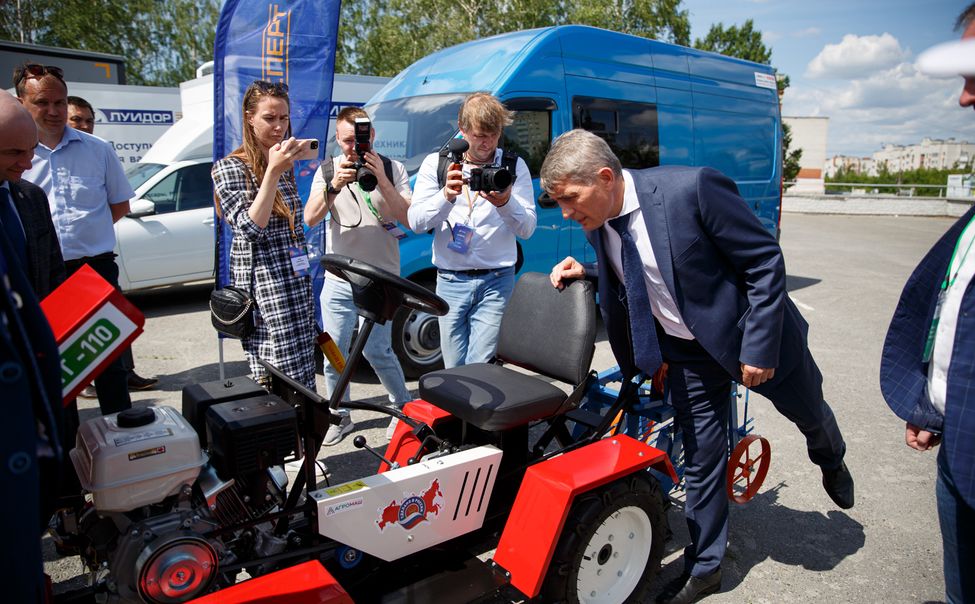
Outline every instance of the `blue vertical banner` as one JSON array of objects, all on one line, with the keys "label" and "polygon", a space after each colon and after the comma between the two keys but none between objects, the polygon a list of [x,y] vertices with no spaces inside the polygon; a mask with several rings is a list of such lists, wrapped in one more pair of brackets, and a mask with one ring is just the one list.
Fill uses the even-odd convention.
[{"label": "blue vertical banner", "polygon": [[[289,89],[292,135],[298,138],[316,138],[323,142],[319,152],[324,149],[328,129],[340,5],[340,0],[226,0],[222,9],[216,33],[214,55],[214,162],[231,153],[242,143],[242,101],[245,90],[255,80],[285,83]],[[229,284],[229,259],[231,230],[219,219],[216,228],[221,229],[217,254],[217,288]],[[299,192],[306,201],[318,159],[310,162],[297,162],[295,172]]]}]

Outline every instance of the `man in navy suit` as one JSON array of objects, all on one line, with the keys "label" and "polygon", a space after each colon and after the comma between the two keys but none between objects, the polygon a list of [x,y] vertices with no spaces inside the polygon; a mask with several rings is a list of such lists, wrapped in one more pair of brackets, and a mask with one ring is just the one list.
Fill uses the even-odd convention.
[{"label": "man in navy suit", "polygon": [[[923,452],[942,444],[937,460],[936,496],[943,544],[947,604],[975,601],[975,490],[975,297],[970,290],[975,270],[975,253],[970,253],[975,236],[975,211],[974,207],[964,214],[930,250],[908,280],[891,322],[882,353],[880,379],[882,393],[889,406],[906,424],[906,445]],[[939,45],[923,53],[917,61],[922,71],[935,75],[962,75],[965,83],[959,101],[962,107],[975,107],[975,4],[970,4],[959,17],[958,25],[965,27],[961,41]]]},{"label": "man in navy suit", "polygon": [[[720,565],[727,541],[728,503],[725,492],[727,456],[728,412],[732,379],[764,395],[805,434],[810,459],[822,468],[824,488],[836,504],[845,509],[854,504],[853,480],[843,461],[846,447],[831,410],[822,397],[822,377],[807,347],[807,325],[785,292],[785,269],[780,247],[740,197],[734,182],[713,169],[673,166],[626,172],[604,140],[584,130],[575,130],[556,138],[541,170],[542,186],[561,206],[564,217],[579,221],[597,253],[600,304],[611,347],[625,376],[666,374],[676,418],[684,434],[686,516],[692,543],[684,551],[684,574],[664,589],[657,602],[687,603],[720,589]],[[550,280],[558,288],[564,279],[586,277],[586,268],[570,256],[554,267]]]}]

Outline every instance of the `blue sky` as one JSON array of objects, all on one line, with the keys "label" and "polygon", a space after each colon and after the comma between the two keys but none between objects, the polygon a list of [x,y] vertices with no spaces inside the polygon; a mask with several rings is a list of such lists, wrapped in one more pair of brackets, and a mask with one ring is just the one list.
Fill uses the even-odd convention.
[{"label": "blue sky", "polygon": [[923,137],[960,139],[975,143],[975,117],[971,108],[963,109],[957,104],[962,78],[934,79],[917,72],[913,64],[920,52],[938,43],[960,37],[953,29],[956,17],[972,0],[684,0],[681,6],[690,12],[692,39],[705,36],[712,23],[739,24],[751,18],[772,51],[772,65],[790,77],[791,85],[783,100],[783,116],[829,116],[827,157],[839,154],[868,156],[886,143],[906,144],[919,142]]}]

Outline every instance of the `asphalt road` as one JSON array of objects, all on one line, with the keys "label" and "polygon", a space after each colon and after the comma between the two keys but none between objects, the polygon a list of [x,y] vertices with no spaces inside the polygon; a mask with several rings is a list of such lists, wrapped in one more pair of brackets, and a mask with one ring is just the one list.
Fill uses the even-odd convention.
[{"label": "asphalt road", "polygon": [[[732,505],[728,553],[723,565],[723,588],[706,602],[926,602],[943,600],[942,558],[934,495],[935,454],[920,454],[903,445],[904,424],[891,414],[880,396],[878,381],[879,358],[885,332],[904,281],[924,253],[951,224],[951,219],[785,214],[782,225],[790,294],[810,323],[810,345],[824,375],[826,398],[832,405],[848,445],[847,462],[856,480],[857,504],[851,511],[838,510],[822,490],[820,471],[808,461],[800,432],[758,396],[753,396],[751,408],[758,431],[772,442],[772,465],[761,492],[747,505]],[[133,345],[139,374],[160,377],[159,389],[133,394],[135,404],[167,404],[179,408],[184,384],[218,379],[218,351],[207,308],[209,285],[161,289],[129,297],[147,316],[145,332]],[[336,482],[349,479],[375,468],[373,457],[352,447],[349,437],[322,455]],[[668,515],[674,532],[655,589],[681,572],[681,550],[688,540],[679,497]],[[387,419],[374,414],[353,411],[355,423],[371,444],[381,447]],[[357,399],[384,400],[384,390],[368,369],[358,371],[351,395]],[[48,547],[48,571],[62,588],[81,569],[77,559],[56,560]],[[228,377],[248,373],[238,343],[225,343],[225,367]],[[601,334],[593,367],[601,370],[614,364],[605,336]],[[82,419],[96,415],[96,403],[82,401]]]}]

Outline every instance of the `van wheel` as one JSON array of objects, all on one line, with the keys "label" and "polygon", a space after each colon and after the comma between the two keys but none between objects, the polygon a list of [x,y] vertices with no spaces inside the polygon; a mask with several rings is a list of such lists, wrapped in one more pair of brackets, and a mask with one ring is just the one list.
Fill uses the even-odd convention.
[{"label": "van wheel", "polygon": [[649,587],[659,568],[663,553],[666,519],[657,482],[646,471],[637,473],[585,494],[575,501],[567,518],[540,594],[545,600],[572,603],[615,604],[646,601]]},{"label": "van wheel", "polygon": [[[443,368],[443,360],[440,345],[440,335],[438,318],[428,313],[402,307],[397,310],[393,320],[391,337],[393,349],[399,359],[405,376],[410,379],[415,379],[431,371]],[[419,284],[434,292],[436,287],[433,281],[425,280]]]}]

